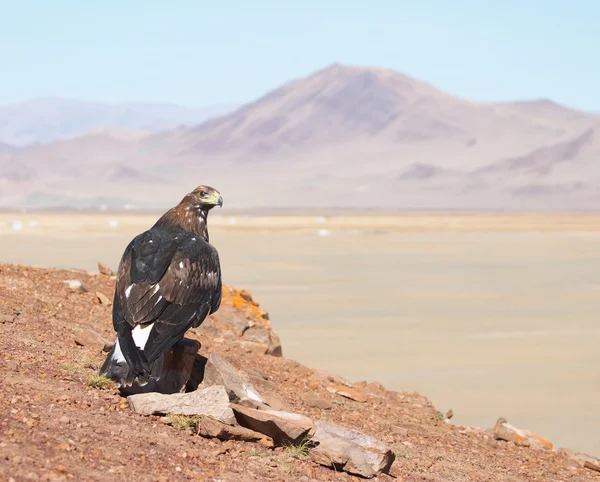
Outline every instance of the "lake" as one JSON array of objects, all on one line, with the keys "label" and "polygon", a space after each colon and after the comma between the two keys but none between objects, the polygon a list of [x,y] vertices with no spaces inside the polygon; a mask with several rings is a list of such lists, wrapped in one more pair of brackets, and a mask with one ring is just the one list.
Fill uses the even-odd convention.
[{"label": "lake", "polygon": [[[600,383],[600,215],[571,214],[552,215],[414,214],[343,216],[210,215],[209,222],[211,241],[220,252],[224,282],[248,290],[268,313],[281,339],[285,356],[313,367],[323,368],[343,375],[352,380],[380,381],[391,389],[422,392],[443,412],[452,407],[456,423],[490,428],[501,415],[513,424],[537,432],[555,444],[600,455],[600,419],[597,415]],[[1,213],[0,218],[0,261],[42,266],[97,270],[97,260],[116,268],[123,249],[132,237],[151,225],[157,216],[101,213],[95,214]]]}]

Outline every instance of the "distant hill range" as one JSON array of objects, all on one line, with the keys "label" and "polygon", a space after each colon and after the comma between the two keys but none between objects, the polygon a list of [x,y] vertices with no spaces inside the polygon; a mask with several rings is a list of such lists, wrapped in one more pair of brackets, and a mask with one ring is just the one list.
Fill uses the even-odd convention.
[{"label": "distant hill range", "polygon": [[125,203],[145,207],[167,207],[199,183],[212,184],[223,192],[226,206],[238,208],[295,208],[342,207],[408,209],[477,209],[544,210],[600,209],[600,115],[575,110],[544,99],[518,102],[480,103],[454,97],[420,81],[389,70],[335,64],[308,76],[288,83],[243,106],[216,111],[210,119],[208,112],[137,104],[114,106],[72,103],[69,107],[40,109],[34,100],[29,111],[21,105],[0,107],[0,179],[0,205],[37,207],[64,206],[97,208],[101,203],[115,208]]}]

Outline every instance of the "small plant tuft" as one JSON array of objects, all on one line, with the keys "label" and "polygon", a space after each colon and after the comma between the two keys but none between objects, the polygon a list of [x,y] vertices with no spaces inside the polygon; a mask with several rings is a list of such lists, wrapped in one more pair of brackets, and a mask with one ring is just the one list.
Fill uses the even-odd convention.
[{"label": "small plant tuft", "polygon": [[295,445],[288,442],[283,443],[284,452],[288,455],[294,458],[301,460],[306,460],[310,455],[310,451],[312,447],[312,440],[309,438],[305,438],[299,444]]},{"label": "small plant tuft", "polygon": [[262,455],[262,452],[259,450],[255,448],[250,448],[248,452],[248,456],[251,457],[258,457]]},{"label": "small plant tuft", "polygon": [[439,411],[434,418],[435,420],[440,421],[444,420],[445,418],[445,416],[443,412]]},{"label": "small plant tuft", "polygon": [[197,431],[197,425],[200,419],[199,416],[186,415],[176,414],[168,414],[167,419],[168,423],[174,427],[183,430],[187,430],[195,432]]},{"label": "small plant tuft", "polygon": [[97,361],[90,357],[84,357],[81,362],[84,368],[97,370],[99,367],[99,363],[98,365]]},{"label": "small plant tuft", "polygon": [[88,386],[95,388],[105,388],[112,384],[112,381],[106,377],[102,375],[92,375],[88,377],[87,382]]},{"label": "small plant tuft", "polygon": [[81,366],[73,363],[71,363],[64,366],[64,367],[67,372],[72,375],[80,375],[83,371]]}]

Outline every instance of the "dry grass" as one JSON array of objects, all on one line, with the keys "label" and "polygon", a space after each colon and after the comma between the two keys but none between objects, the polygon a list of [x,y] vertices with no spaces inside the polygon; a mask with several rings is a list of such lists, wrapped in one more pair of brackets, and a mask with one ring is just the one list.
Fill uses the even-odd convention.
[{"label": "dry grass", "polygon": [[104,376],[100,375],[91,375],[87,378],[87,382],[88,386],[95,388],[106,388],[110,386],[113,382],[109,379]]},{"label": "dry grass", "polygon": [[200,416],[195,416],[175,414],[167,414],[167,422],[175,428],[183,430],[187,430],[195,432]]}]

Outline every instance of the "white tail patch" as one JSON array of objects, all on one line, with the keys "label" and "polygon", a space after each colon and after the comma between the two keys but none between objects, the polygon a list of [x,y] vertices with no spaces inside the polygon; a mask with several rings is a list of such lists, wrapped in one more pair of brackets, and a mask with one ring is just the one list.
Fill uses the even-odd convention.
[{"label": "white tail patch", "polygon": [[116,363],[125,363],[126,361],[124,356],[120,348],[118,337],[117,337],[112,358],[118,362]]},{"label": "white tail patch", "polygon": [[143,326],[138,324],[132,331],[132,335],[135,345],[139,348],[143,350],[146,344],[153,326],[153,323]]}]

